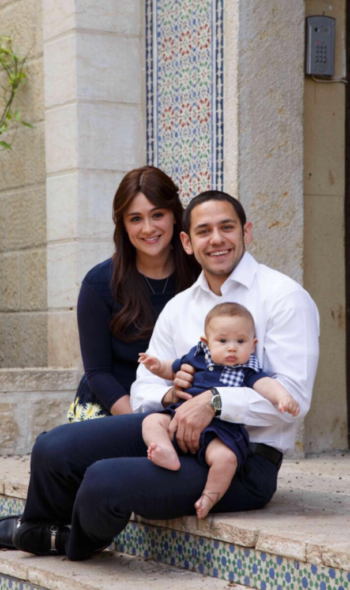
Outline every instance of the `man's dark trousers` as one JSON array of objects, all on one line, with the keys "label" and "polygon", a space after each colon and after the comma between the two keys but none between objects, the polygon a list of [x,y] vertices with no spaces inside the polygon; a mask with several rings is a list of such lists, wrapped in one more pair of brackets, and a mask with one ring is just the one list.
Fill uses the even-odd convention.
[{"label": "man's dark trousers", "polygon": [[[171,519],[186,515],[195,514],[194,504],[200,497],[205,486],[208,469],[200,465],[195,455],[180,453],[181,468],[177,471],[170,471],[155,465],[147,459],[146,446],[142,438],[141,427],[144,414],[129,414],[64,425],[39,436],[33,449],[31,464],[31,476],[27,502],[22,522],[34,520],[72,524],[71,534],[66,546],[66,553],[71,560],[86,560],[95,550],[108,544],[126,525],[132,512],[148,519]],[[270,500],[276,489],[278,467],[261,455],[252,455],[234,478],[227,493],[214,507],[212,512],[231,512],[261,508]]]}]

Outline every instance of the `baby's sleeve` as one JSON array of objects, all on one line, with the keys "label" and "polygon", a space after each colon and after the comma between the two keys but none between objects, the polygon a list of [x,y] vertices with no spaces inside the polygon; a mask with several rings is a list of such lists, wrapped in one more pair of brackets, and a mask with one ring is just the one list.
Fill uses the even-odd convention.
[{"label": "baby's sleeve", "polygon": [[252,369],[248,369],[245,376],[244,385],[248,387],[253,388],[254,384],[259,380],[266,377],[269,377],[269,375],[260,369],[258,373]]},{"label": "baby's sleeve", "polygon": [[175,374],[177,372],[181,369],[181,364],[188,364],[193,365],[193,359],[194,353],[197,348],[198,347],[193,347],[187,354],[180,358],[175,360],[172,365],[172,368]]}]

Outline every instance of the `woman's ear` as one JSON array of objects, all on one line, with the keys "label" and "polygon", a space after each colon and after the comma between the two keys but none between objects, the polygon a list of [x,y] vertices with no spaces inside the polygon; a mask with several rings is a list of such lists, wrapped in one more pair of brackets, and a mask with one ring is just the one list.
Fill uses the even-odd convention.
[{"label": "woman's ear", "polygon": [[192,255],[193,253],[193,251],[190,238],[187,233],[186,233],[182,231],[180,234],[182,245],[185,251],[188,255]]}]

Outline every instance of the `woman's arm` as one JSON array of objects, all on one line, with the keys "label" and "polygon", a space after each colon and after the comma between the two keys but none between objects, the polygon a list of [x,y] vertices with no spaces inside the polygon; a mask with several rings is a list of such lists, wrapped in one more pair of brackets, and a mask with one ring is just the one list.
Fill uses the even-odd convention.
[{"label": "woman's arm", "polygon": [[84,368],[89,386],[103,406],[107,408],[112,414],[132,412],[128,393],[112,372],[112,336],[110,328],[111,311],[103,300],[87,283],[83,282],[79,296],[77,309],[80,344]]}]

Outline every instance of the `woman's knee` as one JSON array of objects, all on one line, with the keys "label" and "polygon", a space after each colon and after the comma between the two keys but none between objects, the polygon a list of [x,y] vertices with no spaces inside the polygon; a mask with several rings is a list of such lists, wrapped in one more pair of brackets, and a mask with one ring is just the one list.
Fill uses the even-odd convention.
[{"label": "woman's knee", "polygon": [[32,468],[39,465],[42,470],[46,468],[52,470],[60,467],[61,465],[66,463],[66,459],[69,455],[69,451],[72,447],[72,442],[69,437],[66,436],[62,429],[68,426],[68,430],[72,425],[63,425],[65,426],[56,428],[48,432],[44,432],[38,436],[32,450],[31,459]]}]

